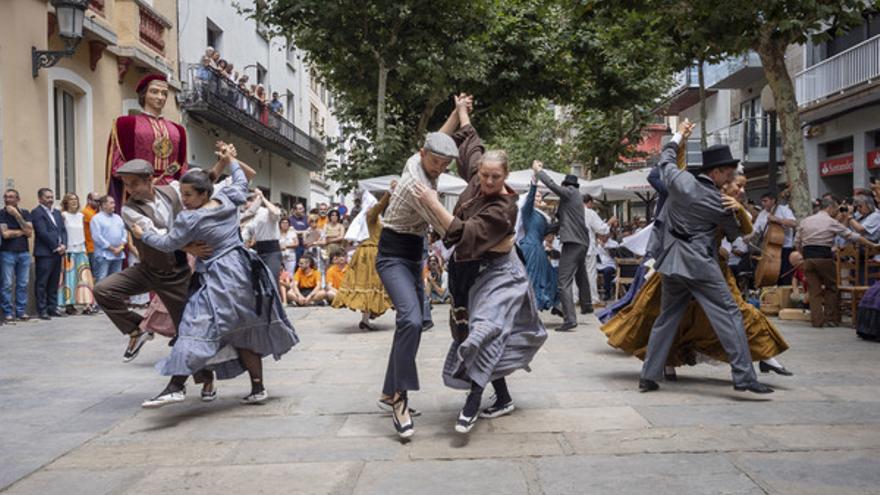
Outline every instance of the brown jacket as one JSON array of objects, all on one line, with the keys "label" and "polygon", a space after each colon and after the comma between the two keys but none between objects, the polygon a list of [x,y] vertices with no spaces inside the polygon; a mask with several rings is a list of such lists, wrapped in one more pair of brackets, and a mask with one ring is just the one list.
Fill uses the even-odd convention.
[{"label": "brown jacket", "polygon": [[459,147],[458,171],[461,177],[468,182],[453,211],[454,218],[444,239],[446,246],[455,245],[455,260],[460,261],[471,261],[493,256],[490,251],[514,234],[517,215],[517,194],[505,184],[503,194],[486,197],[480,193],[479,165],[485,150],[477,131],[469,124],[459,130],[452,136]]}]

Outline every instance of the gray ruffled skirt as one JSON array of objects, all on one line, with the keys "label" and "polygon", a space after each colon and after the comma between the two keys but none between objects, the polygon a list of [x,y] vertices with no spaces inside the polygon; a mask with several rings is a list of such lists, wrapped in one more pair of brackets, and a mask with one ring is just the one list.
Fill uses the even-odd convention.
[{"label": "gray ruffled skirt", "polygon": [[519,369],[529,370],[529,364],[547,338],[547,332],[539,316],[534,293],[525,268],[516,253],[512,252],[506,256],[479,264],[479,273],[468,292],[468,335],[461,343],[453,341],[446,358],[443,370],[443,380],[448,387],[459,389],[470,389],[472,381],[484,388],[490,381],[506,376]]},{"label": "gray ruffled skirt", "polygon": [[248,349],[264,357],[271,355],[276,361],[300,341],[284,310],[270,272],[264,263],[256,254],[242,246],[236,246],[199,265],[193,279],[190,297],[184,310],[176,341],[169,356],[155,365],[163,376],[190,375],[202,369],[212,369],[219,379],[230,379],[243,373],[245,369],[238,358],[236,348]]}]

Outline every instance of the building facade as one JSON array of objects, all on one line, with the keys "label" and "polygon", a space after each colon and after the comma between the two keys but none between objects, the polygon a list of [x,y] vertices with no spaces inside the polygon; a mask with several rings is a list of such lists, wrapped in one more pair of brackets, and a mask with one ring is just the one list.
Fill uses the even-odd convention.
[{"label": "building facade", "polygon": [[[40,69],[32,75],[32,50],[62,50],[66,46],[59,36],[58,22],[54,9],[47,0],[17,0],[4,3],[0,24],[2,47],[0,51],[0,145],[0,172],[4,188],[14,188],[20,191],[23,207],[30,208],[37,204],[36,191],[42,187],[51,187],[59,198],[67,192],[76,192],[83,201],[89,191],[106,191],[105,176],[107,144],[113,118],[139,109],[135,87],[138,80],[147,72],[161,72],[169,76],[170,85],[177,90],[181,87],[177,71],[177,0],[90,0],[85,14],[82,39],[71,57],[61,58],[54,67]],[[163,115],[174,120],[180,119],[179,109],[174,99],[169,99]]]},{"label": "building facade", "polygon": [[830,192],[841,199],[851,196],[855,188],[867,187],[871,178],[880,178],[880,14],[873,13],[865,16],[867,22],[842,36],[817,44],[808,44],[803,51],[803,69],[795,73],[795,82],[803,129],[808,177],[811,193],[816,196]]},{"label": "building facade", "polygon": [[[325,161],[324,138],[338,135],[338,125],[331,111],[332,98],[305,62],[303,52],[286,39],[268,36],[266,28],[241,13],[240,9],[255,9],[254,1],[205,0],[179,3],[180,72],[184,88],[181,94],[183,121],[188,133],[191,165],[210,168],[214,161],[214,144],[217,139],[235,144],[241,159],[258,171],[255,183],[273,200],[287,209],[299,200],[312,207],[312,176],[321,176]],[[220,53],[220,58],[231,64],[238,80],[243,76],[247,77],[246,87],[261,85],[269,99],[276,92],[282,108],[277,113],[240,91],[235,81],[223,78],[199,79],[200,64],[208,46]]]}]

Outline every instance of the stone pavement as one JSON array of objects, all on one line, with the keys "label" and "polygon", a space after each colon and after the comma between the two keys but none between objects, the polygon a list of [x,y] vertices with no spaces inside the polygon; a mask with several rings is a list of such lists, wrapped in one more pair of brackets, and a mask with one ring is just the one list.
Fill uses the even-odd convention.
[{"label": "stone pavement", "polygon": [[[0,488],[11,494],[192,493],[319,493],[565,494],[569,493],[658,494],[722,493],[845,494],[880,493],[880,345],[859,341],[850,329],[814,329],[796,322],[781,325],[792,349],[780,358],[796,377],[762,376],[778,390],[768,398],[733,392],[727,367],[707,364],[679,370],[680,382],[661,385],[659,393],[641,394],[636,391],[639,362],[608,347],[592,315],[572,334],[553,333],[533,363],[533,373],[515,373],[508,382],[519,409],[507,417],[480,421],[467,438],[451,429],[465,394],[443,387],[439,375],[449,339],[445,307],[434,309],[437,327],[424,335],[419,358],[423,390],[412,394],[412,405],[423,410],[412,442],[402,444],[394,434],[390,418],[375,408],[394,325],[391,312],[379,319],[380,332],[358,332],[356,313],[325,308],[289,310],[303,343],[280,362],[266,361],[266,383],[272,399],[263,406],[240,406],[237,401],[250,388],[246,377],[219,384],[220,399],[212,404],[201,404],[194,386],[186,403],[157,410],[141,410],[139,403],[159,391],[166,381],[151,366],[169,351],[162,338],[149,343],[136,361],[123,365],[121,355],[125,341],[104,316],[78,317],[0,327]],[[560,321],[547,315],[551,328]]]}]

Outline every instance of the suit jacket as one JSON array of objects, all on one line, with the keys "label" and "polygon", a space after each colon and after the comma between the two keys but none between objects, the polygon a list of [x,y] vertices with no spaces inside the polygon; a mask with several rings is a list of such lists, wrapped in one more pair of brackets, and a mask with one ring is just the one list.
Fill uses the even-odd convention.
[{"label": "suit jacket", "polygon": [[577,187],[567,185],[563,186],[556,183],[542,170],[537,174],[537,178],[559,197],[559,205],[557,211],[557,217],[559,221],[559,238],[562,243],[575,243],[590,247],[590,235],[585,222],[584,208],[582,195]]},{"label": "suit jacket", "polygon": [[664,231],[662,251],[658,257],[655,267],[661,274],[678,276],[693,280],[724,280],[717,260],[716,233],[719,229],[728,240],[732,241],[740,235],[740,226],[733,213],[723,208],[719,190],[707,176],[696,176],[690,172],[678,169],[676,165],[678,145],[672,141],[663,148],[659,165],[661,179],[669,192],[661,216]]},{"label": "suit jacket", "polygon": [[53,222],[46,210],[41,205],[32,210],[31,214],[35,235],[33,254],[36,257],[54,256],[58,254],[55,251],[60,244],[67,245],[67,233],[64,220],[60,212],[56,209],[52,209],[52,217],[55,221]]}]

